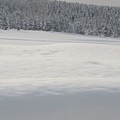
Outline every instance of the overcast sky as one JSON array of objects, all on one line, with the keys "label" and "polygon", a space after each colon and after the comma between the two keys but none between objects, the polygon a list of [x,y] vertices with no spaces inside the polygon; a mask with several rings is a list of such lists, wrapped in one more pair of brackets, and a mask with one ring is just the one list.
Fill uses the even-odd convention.
[{"label": "overcast sky", "polygon": [[103,5],[116,6],[120,6],[120,0],[61,0],[63,1],[76,2],[84,3],[91,4]]}]

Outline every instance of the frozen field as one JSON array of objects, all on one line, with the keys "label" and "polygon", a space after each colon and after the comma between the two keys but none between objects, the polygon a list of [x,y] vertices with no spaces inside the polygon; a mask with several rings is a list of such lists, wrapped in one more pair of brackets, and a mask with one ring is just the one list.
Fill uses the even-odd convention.
[{"label": "frozen field", "polygon": [[120,119],[120,39],[112,39],[95,37],[83,36],[71,34],[58,33],[37,31],[17,31],[13,30],[9,31],[2,31],[1,29],[0,34],[0,120],[116,120]]},{"label": "frozen field", "polygon": [[76,92],[90,90],[101,90],[118,91],[120,87],[120,39],[113,39],[94,37],[83,36],[71,34],[57,33],[37,31],[34,32],[30,31],[17,31],[13,30],[9,31],[2,31],[1,29],[0,34],[0,95],[8,95],[23,94],[30,93],[38,90],[40,94],[47,94],[52,93],[56,94]]}]

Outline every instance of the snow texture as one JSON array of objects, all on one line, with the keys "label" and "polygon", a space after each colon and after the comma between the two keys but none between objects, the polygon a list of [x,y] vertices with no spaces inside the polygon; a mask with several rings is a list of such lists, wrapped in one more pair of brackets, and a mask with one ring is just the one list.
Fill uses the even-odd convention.
[{"label": "snow texture", "polygon": [[59,94],[79,92],[83,91],[92,90],[99,90],[116,91],[120,90],[120,39],[113,39],[94,37],[84,36],[80,35],[59,33],[38,31],[26,31],[6,30],[8,31],[1,30],[0,33],[0,95],[18,95],[31,93],[37,91],[40,95],[45,94]]}]

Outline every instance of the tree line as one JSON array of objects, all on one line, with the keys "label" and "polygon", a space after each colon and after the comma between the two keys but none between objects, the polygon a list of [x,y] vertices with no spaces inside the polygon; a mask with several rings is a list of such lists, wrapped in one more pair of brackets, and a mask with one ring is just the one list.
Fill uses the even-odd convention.
[{"label": "tree line", "polygon": [[86,35],[102,36],[111,37],[120,37],[120,7],[101,6],[84,4],[59,1],[39,0],[20,0],[22,1],[16,0],[0,0],[0,29],[4,29],[5,30],[10,29],[14,29],[21,30],[19,29],[26,30],[35,30],[54,31],[59,32],[74,33]]}]

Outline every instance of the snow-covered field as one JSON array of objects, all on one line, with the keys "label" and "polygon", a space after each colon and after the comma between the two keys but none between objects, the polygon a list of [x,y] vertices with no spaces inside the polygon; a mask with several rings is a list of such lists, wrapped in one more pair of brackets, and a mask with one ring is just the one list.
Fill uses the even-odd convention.
[{"label": "snow-covered field", "polygon": [[52,32],[32,31],[24,31],[8,30],[6,31],[0,30],[0,95],[17,95],[34,92],[35,91],[39,91],[40,94],[48,94],[52,93],[52,94],[77,92],[89,90],[98,90],[119,91],[120,89],[120,39],[104,38],[85,36],[76,35],[72,34],[56,33]]}]

